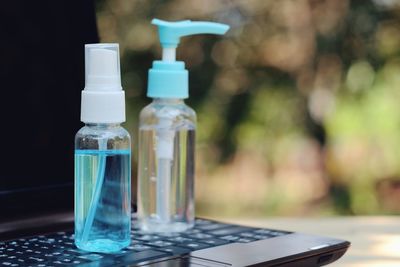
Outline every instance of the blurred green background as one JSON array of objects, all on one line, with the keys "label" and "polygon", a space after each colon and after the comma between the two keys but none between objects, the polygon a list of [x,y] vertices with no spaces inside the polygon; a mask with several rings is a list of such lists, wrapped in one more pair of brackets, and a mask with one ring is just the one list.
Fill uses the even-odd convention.
[{"label": "blurred green background", "polygon": [[[400,2],[393,0],[355,1],[337,0],[172,0],[168,1],[142,0],[104,0],[96,2],[98,26],[102,42],[118,42],[120,46],[123,84],[127,97],[127,126],[137,143],[137,121],[140,110],[151,101],[146,97],[147,73],[152,61],[161,58],[156,26],[150,24],[152,17],[167,20],[208,20],[230,24],[232,28],[225,37],[205,35],[184,38],[177,53],[178,59],[185,61],[190,73],[190,97],[186,102],[198,112],[196,179],[196,214],[201,216],[236,217],[344,215],[377,214],[400,214]],[[134,150],[137,160],[137,145]]]}]

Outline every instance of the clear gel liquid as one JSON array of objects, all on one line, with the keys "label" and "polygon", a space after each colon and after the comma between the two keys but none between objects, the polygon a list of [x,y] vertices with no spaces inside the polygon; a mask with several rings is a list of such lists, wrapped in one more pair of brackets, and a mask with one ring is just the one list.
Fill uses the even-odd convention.
[{"label": "clear gel liquid", "polygon": [[[106,253],[115,252],[129,245],[130,241],[131,220],[130,163],[130,150],[75,150],[75,243],[78,248],[89,251]],[[100,186],[96,196],[96,188],[100,182]]]},{"label": "clear gel liquid", "polygon": [[[194,157],[195,131],[191,129],[175,131],[173,155],[173,160],[166,162],[162,159],[158,159],[156,153],[157,149],[157,135],[155,129],[147,129],[143,127],[139,131],[139,148],[140,152],[138,177],[139,181],[138,200],[138,204],[139,220],[142,230],[154,232],[171,232],[183,231],[193,226],[194,222]],[[164,181],[160,181],[159,171],[166,172],[170,172],[170,176],[168,177],[169,185],[162,184],[162,187],[169,187],[168,193],[161,192],[160,187],[156,184]],[[165,214],[164,203],[161,208],[156,206],[160,203],[159,194],[167,196],[167,200],[160,201],[168,201],[168,214]]]}]

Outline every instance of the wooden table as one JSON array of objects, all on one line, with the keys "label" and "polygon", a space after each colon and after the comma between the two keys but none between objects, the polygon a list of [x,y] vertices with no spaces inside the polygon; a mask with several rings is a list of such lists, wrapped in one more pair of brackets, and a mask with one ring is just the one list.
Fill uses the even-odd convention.
[{"label": "wooden table", "polygon": [[222,221],[260,227],[272,228],[295,231],[313,234],[318,234],[347,240],[353,243],[346,254],[339,260],[328,266],[345,267],[400,267],[400,216],[394,216],[370,217],[364,216],[362,217],[302,218],[266,218],[260,219],[214,218]]}]

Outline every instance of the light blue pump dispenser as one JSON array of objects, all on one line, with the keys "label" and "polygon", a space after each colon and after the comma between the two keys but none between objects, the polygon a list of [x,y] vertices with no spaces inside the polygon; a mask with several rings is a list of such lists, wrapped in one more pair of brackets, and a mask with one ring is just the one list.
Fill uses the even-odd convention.
[{"label": "light blue pump dispenser", "polygon": [[176,61],[176,49],[180,41],[180,37],[198,34],[216,34],[221,35],[226,33],[230,26],[224,24],[209,22],[203,22],[199,21],[195,22],[188,20],[173,22],[164,21],[157,19],[153,19],[151,23],[159,27],[158,28],[160,41],[163,49],[162,56],[162,61],[153,61],[153,68],[149,70],[148,91],[147,96],[154,98],[188,98],[188,72],[185,68],[184,62]]},{"label": "light blue pump dispenser", "polygon": [[229,29],[228,25],[209,22],[193,22],[189,20],[174,22],[170,22],[155,19],[151,22],[158,27],[160,42],[163,49],[161,61],[154,61],[152,67],[149,71],[148,88],[147,96],[154,98],[153,102],[144,108],[140,113],[139,130],[138,191],[138,218],[142,231],[159,232],[169,232],[184,231],[194,225],[194,167],[196,116],[195,111],[186,105],[182,99],[188,98],[188,72],[185,68],[184,62],[176,61],[176,50],[181,37],[197,34],[223,34]]}]

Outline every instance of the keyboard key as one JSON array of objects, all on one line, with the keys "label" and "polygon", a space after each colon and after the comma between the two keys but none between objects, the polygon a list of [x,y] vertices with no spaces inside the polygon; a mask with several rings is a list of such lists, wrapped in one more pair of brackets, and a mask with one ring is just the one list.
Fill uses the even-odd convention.
[{"label": "keyboard key", "polygon": [[228,227],[231,225],[223,224],[214,223],[210,224],[207,224],[198,226],[197,228],[203,230],[208,231],[224,228]]},{"label": "keyboard key", "polygon": [[212,245],[200,243],[195,242],[191,242],[189,243],[183,243],[178,245],[181,247],[187,248],[193,250],[198,250],[210,247]]},{"label": "keyboard key", "polygon": [[86,263],[89,261],[85,260],[76,258],[74,258],[71,263],[72,264],[74,265]]},{"label": "keyboard key", "polygon": [[130,242],[131,245],[138,244],[143,244],[143,241],[132,239],[131,240],[131,244]]},{"label": "keyboard key", "polygon": [[267,234],[271,233],[272,230],[266,229],[257,229],[259,230],[255,230],[254,233],[259,234]]},{"label": "keyboard key", "polygon": [[[94,267],[94,266],[98,267],[113,266],[110,264],[114,263],[112,261],[108,261],[106,264],[102,263],[104,261],[94,262],[96,263],[90,262],[83,262],[81,260],[71,261],[65,262],[67,261],[58,260],[54,260],[56,261],[48,262],[46,263],[46,267],[53,266],[75,266],[79,264],[79,267]],[[85,263],[86,263],[88,264],[86,265]],[[76,262],[78,263],[73,263]],[[35,267],[37,267],[36,265]]]},{"label": "keyboard key", "polygon": [[113,256],[107,256],[100,259],[99,260],[93,261],[82,259],[78,257],[72,259],[72,262],[68,263],[70,264],[63,263],[63,266],[74,266],[79,265],[79,267],[105,267],[114,266],[115,264],[115,260]]},{"label": "keyboard key", "polygon": [[64,242],[63,245],[67,247],[75,248],[75,244],[73,242],[67,241],[68,242]]},{"label": "keyboard key", "polygon": [[70,258],[63,258],[59,260],[62,262],[68,264],[73,262],[74,261]]},{"label": "keyboard key", "polygon": [[214,223],[208,220],[201,219],[197,219],[196,218],[195,223],[196,226],[201,225],[209,224]]},{"label": "keyboard key", "polygon": [[129,253],[132,253],[132,251],[127,249],[123,249],[117,252],[114,252],[113,254],[114,256],[121,255]]},{"label": "keyboard key", "polygon": [[166,238],[179,237],[180,235],[180,233],[160,233],[156,235],[160,236],[162,238]]},{"label": "keyboard key", "polygon": [[149,246],[138,244],[134,244],[136,245],[132,245],[126,248],[129,250],[140,251],[148,250],[152,248]]},{"label": "keyboard key", "polygon": [[39,257],[35,257],[31,256],[29,257],[24,258],[24,264],[29,266],[30,265],[40,264],[44,264],[49,260],[44,258]]},{"label": "keyboard key", "polygon": [[55,251],[51,253],[53,256],[58,256],[63,254],[59,251]]},{"label": "keyboard key", "polygon": [[46,258],[51,258],[49,259],[54,258],[58,258],[58,256],[54,255],[51,253],[47,253],[42,256]]},{"label": "keyboard key", "polygon": [[193,233],[195,234],[188,235],[188,237],[196,239],[200,239],[213,238],[213,236],[209,234],[201,233]]},{"label": "keyboard key", "polygon": [[194,239],[183,237],[176,237],[174,238],[170,238],[167,240],[173,242],[177,243],[190,242],[194,241]]},{"label": "keyboard key", "polygon": [[256,241],[256,239],[250,238],[241,238],[235,241],[236,242],[243,243],[247,243],[251,242]]},{"label": "keyboard key", "polygon": [[254,238],[258,240],[262,240],[272,238],[276,236],[270,235],[262,234],[264,235],[256,235],[252,238]]},{"label": "keyboard key", "polygon": [[67,249],[65,252],[71,255],[78,256],[84,255],[85,254],[89,254],[90,252],[85,251],[77,249]]},{"label": "keyboard key", "polygon": [[151,241],[158,240],[161,238],[155,235],[143,235],[141,236],[134,237],[134,239],[142,241]]},{"label": "keyboard key", "polygon": [[246,233],[241,233],[239,234],[241,237],[250,238],[254,237],[256,234],[248,232],[244,232]]},{"label": "keyboard key", "polygon": [[54,260],[56,261],[50,261],[49,264],[56,266],[63,266],[66,264],[58,260]]},{"label": "keyboard key", "polygon": [[202,232],[198,229],[193,228],[195,229],[190,229],[185,231],[184,234],[186,235],[190,235],[195,233],[199,233]]},{"label": "keyboard key", "polygon": [[174,246],[170,246],[168,247],[160,248],[157,250],[168,252],[174,255],[181,255],[186,254],[191,252],[191,250],[190,249]]},{"label": "keyboard key", "polygon": [[228,236],[223,236],[218,238],[229,241],[235,241],[241,238],[239,236],[227,235]]},{"label": "keyboard key", "polygon": [[290,233],[291,232],[281,231],[266,229],[258,229],[253,232],[259,235],[278,236],[285,235]]},{"label": "keyboard key", "polygon": [[148,245],[158,247],[165,247],[173,245],[173,243],[165,241],[160,240],[156,240],[156,241],[145,243]]},{"label": "keyboard key", "polygon": [[232,226],[234,227],[230,227],[213,231],[209,232],[211,234],[221,236],[236,234],[250,230],[252,230],[246,227],[236,226]]},{"label": "keyboard key", "polygon": [[92,253],[90,254],[89,254],[78,256],[78,258],[87,260],[92,261],[96,261],[101,259],[105,256],[103,256],[99,254]]},{"label": "keyboard key", "polygon": [[270,232],[271,235],[276,236],[280,236],[289,234],[290,232],[277,231],[274,231]]},{"label": "keyboard key", "polygon": [[32,263],[41,263],[46,261],[46,259],[41,257],[35,257],[31,256],[27,259],[31,260]]},{"label": "keyboard key", "polygon": [[226,240],[211,238],[213,239],[209,239],[201,240],[202,243],[204,243],[208,244],[212,246],[217,246],[227,244],[230,242]]},{"label": "keyboard key", "polygon": [[117,261],[123,264],[132,264],[137,263],[143,261],[150,260],[167,256],[171,255],[172,254],[166,252],[160,251],[151,250],[148,250],[144,251],[133,253],[128,254],[118,257],[115,258]]}]

